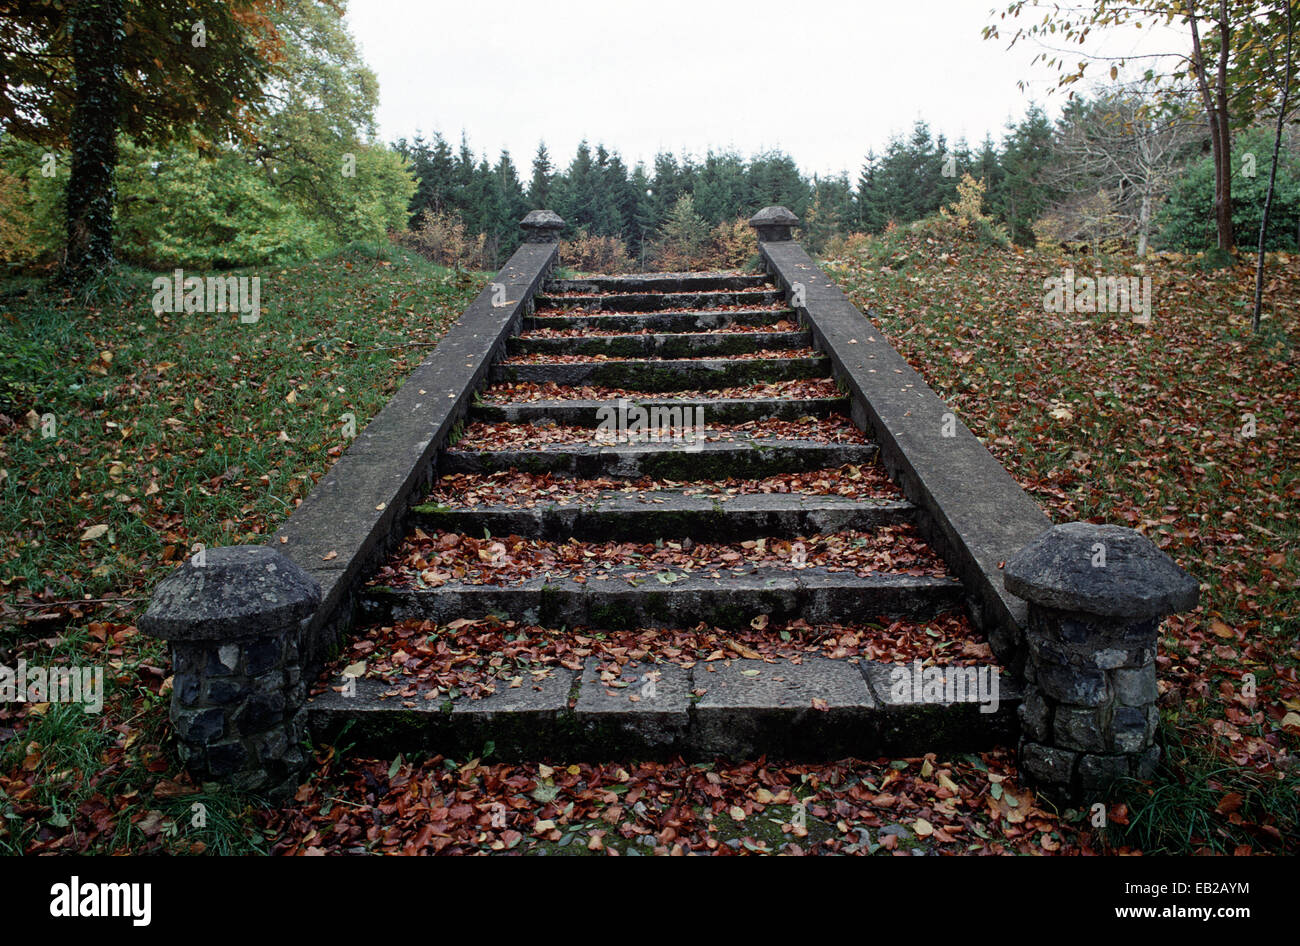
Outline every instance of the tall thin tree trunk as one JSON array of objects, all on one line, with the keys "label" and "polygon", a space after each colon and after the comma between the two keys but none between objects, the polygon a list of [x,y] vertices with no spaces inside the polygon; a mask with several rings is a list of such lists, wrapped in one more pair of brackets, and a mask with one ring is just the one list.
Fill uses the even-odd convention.
[{"label": "tall thin tree trunk", "polygon": [[1232,215],[1231,181],[1232,177],[1228,97],[1227,92],[1227,72],[1231,35],[1228,17],[1227,0],[1220,0],[1220,20],[1219,24],[1220,44],[1216,98],[1216,105],[1223,169],[1223,173],[1215,203],[1219,250],[1230,254],[1235,249],[1235,239]]},{"label": "tall thin tree trunk", "polygon": [[1277,119],[1269,180],[1259,234],[1254,300],[1252,315],[1252,332],[1258,334],[1261,326],[1266,233],[1275,186],[1280,147],[1289,98],[1292,70],[1293,21],[1290,0],[1284,0],[1287,17],[1283,90]]},{"label": "tall thin tree trunk", "polygon": [[1141,198],[1139,218],[1139,229],[1137,245],[1137,253],[1140,258],[1145,258],[1148,251],[1151,209],[1151,195],[1145,190]]},{"label": "tall thin tree trunk", "polygon": [[1231,252],[1234,244],[1232,222],[1231,191],[1231,140],[1228,131],[1228,117],[1226,95],[1227,42],[1230,38],[1226,15],[1226,0],[1220,10],[1220,31],[1222,42],[1218,66],[1218,89],[1215,93],[1210,89],[1206,75],[1206,59],[1200,36],[1195,0],[1187,0],[1186,4],[1193,45],[1193,62],[1198,87],[1207,116],[1215,174],[1214,213],[1218,247],[1225,252]]},{"label": "tall thin tree trunk", "polygon": [[113,218],[117,153],[117,111],[124,23],[121,0],[77,0],[70,18],[75,79],[75,95],[71,125],[71,163],[66,200],[67,249],[63,272],[64,281],[77,285],[113,265]]}]

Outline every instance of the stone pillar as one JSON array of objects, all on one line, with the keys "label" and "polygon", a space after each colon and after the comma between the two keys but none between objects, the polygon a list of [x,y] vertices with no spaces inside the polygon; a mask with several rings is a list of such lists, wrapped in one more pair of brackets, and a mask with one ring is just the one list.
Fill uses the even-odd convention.
[{"label": "stone pillar", "polygon": [[1070,523],[1053,527],[1004,563],[1004,580],[1007,590],[1028,602],[1025,696],[1019,711],[1021,723],[1020,766],[1032,779],[1075,800],[1095,799],[1120,777],[1150,778],[1161,755],[1155,741],[1158,719],[1155,659],[1159,624],[1165,615],[1196,606],[1198,584],[1149,540],[1134,530],[1117,526]]},{"label": "stone pillar", "polygon": [[138,626],[142,632],[171,642],[173,669],[171,717],[183,763],[200,781],[224,781],[245,789],[279,795],[294,790],[306,761],[301,745],[305,734],[304,685],[299,672],[299,634],[321,603],[321,591],[315,580],[277,550],[259,545],[214,548],[190,559],[161,582]]},{"label": "stone pillar", "polygon": [[791,228],[799,224],[799,218],[784,206],[770,206],[762,209],[751,218],[749,224],[756,229],[759,242],[790,242],[793,238]]},{"label": "stone pillar", "polygon": [[560,233],[566,222],[556,212],[549,210],[532,210],[519,222],[525,233],[525,243],[559,243]]}]

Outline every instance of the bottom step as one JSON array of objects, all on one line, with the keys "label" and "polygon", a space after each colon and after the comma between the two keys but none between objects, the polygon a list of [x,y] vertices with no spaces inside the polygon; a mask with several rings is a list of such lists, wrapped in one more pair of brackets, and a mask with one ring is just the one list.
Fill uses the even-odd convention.
[{"label": "bottom step", "polygon": [[316,741],[342,740],[377,753],[424,750],[450,756],[481,753],[490,741],[499,760],[607,758],[630,754],[640,758],[751,758],[763,754],[790,760],[973,751],[1014,743],[1020,688],[993,665],[931,667],[815,657],[773,662],[745,658],[697,663],[688,668],[674,663],[628,663],[617,669],[591,656],[579,671],[553,667],[547,676],[505,685],[484,699],[423,699],[413,677],[391,682],[362,678],[323,693],[308,703],[310,727]]}]

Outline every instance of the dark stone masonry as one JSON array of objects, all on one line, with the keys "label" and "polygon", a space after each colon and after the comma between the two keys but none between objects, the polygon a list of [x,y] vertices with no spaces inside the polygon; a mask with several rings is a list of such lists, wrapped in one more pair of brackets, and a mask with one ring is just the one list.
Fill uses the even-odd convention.
[{"label": "dark stone masonry", "polygon": [[1156,736],[1159,717],[1155,659],[1159,625],[1164,615],[1196,606],[1198,585],[1149,540],[1133,530],[1117,526],[1071,523],[1053,527],[1006,562],[1004,573],[1007,590],[1028,601],[1026,691],[1020,711],[1021,726],[1020,759],[1022,768],[1037,780],[1079,799],[1098,798],[1119,778],[1151,778],[1161,755]]},{"label": "dark stone masonry", "polygon": [[300,664],[299,636],[321,602],[320,586],[298,566],[274,549],[256,545],[210,549],[174,571],[159,585],[139,626],[143,633],[170,641],[174,670],[171,716],[182,761],[201,781],[224,780],[242,788],[278,796],[291,792],[306,761],[301,745],[306,735],[305,690]]}]

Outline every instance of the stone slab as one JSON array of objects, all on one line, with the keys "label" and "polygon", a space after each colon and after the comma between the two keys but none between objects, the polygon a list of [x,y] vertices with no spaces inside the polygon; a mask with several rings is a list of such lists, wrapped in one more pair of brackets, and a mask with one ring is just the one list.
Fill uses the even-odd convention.
[{"label": "stone slab", "polygon": [[[882,749],[892,753],[967,750],[1013,744],[1018,731],[1017,711],[1022,701],[1022,686],[1010,672],[996,665],[986,664],[973,668],[988,674],[989,687],[996,673],[997,702],[987,699],[980,703],[978,686],[968,689],[969,700],[955,701],[928,698],[923,675],[916,684],[915,664],[892,664],[864,660],[862,670],[878,706],[883,710],[880,727]],[[947,665],[937,665],[946,674],[965,669]],[[963,693],[954,680],[953,696]],[[971,681],[967,678],[961,682],[968,688]]]},{"label": "stone slab", "polygon": [[759,382],[794,380],[829,377],[832,362],[822,357],[744,359],[616,360],[581,363],[552,363],[496,364],[491,371],[492,383],[552,383],[573,387],[588,385],[610,387],[650,393],[689,390],[706,390],[741,386]]},{"label": "stone slab", "polygon": [[774,626],[801,618],[811,622],[852,623],[879,617],[906,617],[924,621],[961,604],[961,585],[952,578],[882,574],[827,573],[821,568],[796,569],[747,568],[743,574],[721,569],[718,575],[661,571],[671,582],[630,570],[613,570],[605,580],[536,577],[506,586],[451,582],[431,590],[368,588],[361,598],[361,615],[369,621],[386,622],[417,619],[444,622],[459,618],[492,615],[550,627],[590,627],[604,630],[693,626],[700,622],[731,629],[747,628],[755,617],[766,613]]},{"label": "stone slab", "polygon": [[537,306],[552,309],[573,309],[590,308],[602,311],[657,311],[667,309],[685,309],[730,306],[764,306],[783,301],[780,292],[770,288],[745,290],[671,292],[665,293],[645,292],[558,296],[542,293],[537,296]]},{"label": "stone slab", "polygon": [[695,722],[691,737],[693,748],[701,754],[743,758],[770,752],[789,759],[846,755],[871,756],[878,747],[873,699],[856,663],[819,657],[808,657],[797,663],[787,660],[770,663],[762,660],[742,659],[697,664],[694,668]]},{"label": "stone slab", "polygon": [[507,350],[510,355],[545,354],[604,356],[618,358],[675,358],[715,357],[768,350],[791,350],[811,347],[811,338],[808,333],[796,331],[774,332],[709,332],[653,333],[580,337],[539,337],[515,336],[508,340]]},{"label": "stone slab", "polygon": [[608,742],[612,744],[642,746],[648,749],[664,750],[682,744],[690,722],[690,672],[675,663],[628,662],[607,680],[600,669],[601,661],[591,656],[585,662],[581,677],[579,695],[573,711],[577,726],[589,744],[598,747]]},{"label": "stone slab", "polygon": [[767,326],[783,320],[793,320],[798,317],[792,310],[754,309],[731,309],[727,310],[704,310],[677,312],[613,313],[578,315],[552,315],[540,314],[524,318],[524,330],[531,331],[542,328],[563,329],[588,329],[627,332],[649,331],[674,333],[696,331],[702,332],[734,326]]},{"label": "stone slab", "polygon": [[482,474],[513,470],[539,474],[545,473],[589,479],[603,477],[638,479],[645,477],[681,481],[701,479],[757,478],[784,473],[807,472],[845,465],[870,463],[879,452],[875,444],[830,444],[813,441],[739,437],[733,440],[720,441],[602,445],[593,443],[571,444],[548,444],[525,450],[446,450],[439,460],[439,473]]},{"label": "stone slab", "polygon": [[554,541],[647,541],[658,538],[721,541],[740,541],[763,536],[788,538],[848,530],[868,532],[881,526],[904,524],[914,519],[915,507],[906,501],[857,501],[843,497],[821,497],[796,494],[748,494],[722,499],[667,490],[650,493],[608,493],[593,502],[537,505],[530,508],[511,506],[474,506],[470,507],[416,506],[412,514],[413,524],[442,531],[478,535],[485,529],[497,536],[515,535]]},{"label": "stone slab", "polygon": [[[848,398],[722,398],[714,399],[630,398],[629,403],[647,410],[665,408],[699,411],[708,424],[736,424],[765,419],[796,420],[803,417],[826,417],[846,414],[848,405]],[[552,424],[596,428],[611,406],[617,407],[618,401],[582,400],[575,399],[504,403],[477,403],[470,410],[471,419],[491,423]]]},{"label": "stone slab", "polygon": [[679,273],[652,273],[588,277],[548,280],[542,290],[547,293],[629,293],[703,291],[753,289],[769,286],[768,277],[763,273],[745,274],[721,272],[683,272]]}]

